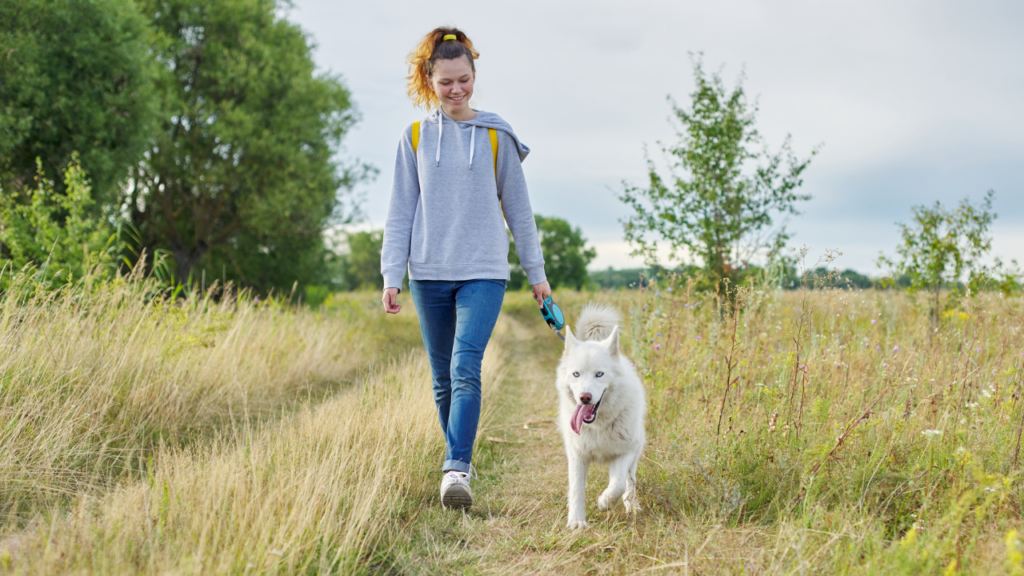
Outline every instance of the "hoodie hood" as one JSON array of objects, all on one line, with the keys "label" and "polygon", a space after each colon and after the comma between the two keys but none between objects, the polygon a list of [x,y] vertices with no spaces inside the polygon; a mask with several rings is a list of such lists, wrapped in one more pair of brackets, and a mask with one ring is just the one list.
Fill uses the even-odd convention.
[{"label": "hoodie hood", "polygon": [[[507,133],[515,141],[520,162],[524,161],[530,152],[529,148],[521,142],[508,123],[495,113],[485,111],[473,110],[477,112],[477,116],[471,120],[458,122],[461,124],[481,127],[483,128],[500,130]],[[436,122],[442,122],[439,132],[439,141],[443,135],[443,123],[450,122],[457,122],[444,114],[440,106],[428,116],[429,121]],[[440,151],[440,147],[438,147],[438,155]]]}]

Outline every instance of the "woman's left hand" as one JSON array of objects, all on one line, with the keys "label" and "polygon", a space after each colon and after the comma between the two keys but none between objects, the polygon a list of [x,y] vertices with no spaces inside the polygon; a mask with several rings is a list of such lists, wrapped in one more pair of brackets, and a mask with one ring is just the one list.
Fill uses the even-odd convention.
[{"label": "woman's left hand", "polygon": [[546,280],[541,283],[532,285],[533,296],[537,303],[540,308],[544,299],[550,297],[551,293],[551,289],[549,284]]}]

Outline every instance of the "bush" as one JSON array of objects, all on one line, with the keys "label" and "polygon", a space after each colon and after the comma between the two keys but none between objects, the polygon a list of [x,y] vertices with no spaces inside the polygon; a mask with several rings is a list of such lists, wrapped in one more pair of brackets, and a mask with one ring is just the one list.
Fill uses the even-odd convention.
[{"label": "bush", "polygon": [[89,213],[94,203],[91,193],[91,186],[75,155],[64,171],[65,193],[56,192],[54,183],[43,176],[41,162],[35,181],[35,187],[12,191],[0,190],[0,271],[0,290],[9,286],[14,271],[29,268],[33,269],[36,281],[42,285],[50,288],[69,283],[93,273],[108,275],[113,273],[116,262],[118,244],[114,228],[107,220],[90,217]]}]

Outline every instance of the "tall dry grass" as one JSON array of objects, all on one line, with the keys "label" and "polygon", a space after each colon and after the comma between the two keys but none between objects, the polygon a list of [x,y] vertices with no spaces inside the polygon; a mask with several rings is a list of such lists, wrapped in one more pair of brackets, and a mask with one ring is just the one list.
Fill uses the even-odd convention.
[{"label": "tall dry grass", "polygon": [[[717,563],[727,571],[778,572],[839,569],[863,573],[963,571],[974,573],[1009,570],[1023,573],[1019,539],[1024,500],[1020,474],[1024,461],[1017,448],[1024,422],[1024,299],[987,294],[966,300],[937,324],[930,322],[926,303],[899,292],[828,290],[808,291],[740,290],[735,310],[714,297],[693,293],[683,284],[612,296],[628,312],[630,352],[642,371],[650,394],[649,445],[639,473],[641,495],[656,504],[664,517],[727,529],[747,528],[763,537],[744,562],[741,554]],[[661,541],[662,551],[676,547],[671,539]]]},{"label": "tall dry grass", "polygon": [[[160,450],[151,476],[98,499],[83,499],[67,518],[55,518],[8,542],[9,567],[17,573],[44,574],[76,572],[210,574],[237,573],[293,574],[298,573],[349,573],[374,570],[378,547],[386,545],[388,534],[401,529],[401,518],[413,516],[421,505],[438,505],[439,466],[445,453],[432,399],[429,365],[420,351],[376,368],[363,385],[343,393],[319,406],[306,405],[301,412],[276,423],[245,426],[219,437],[211,446]],[[492,389],[504,373],[499,346],[490,346],[485,358],[483,380]]]},{"label": "tall dry grass", "polygon": [[224,426],[273,417],[311,397],[317,397],[353,379],[359,368],[386,352],[411,344],[417,332],[414,318],[384,320],[375,297],[361,295],[335,301],[332,308],[315,312],[235,295],[213,299],[213,292],[180,301],[167,299],[144,279],[121,279],[113,283],[96,285],[83,282],[52,294],[34,293],[31,286],[15,285],[0,298],[0,534],[15,529],[43,510],[110,487],[119,480],[144,474],[153,451],[160,446],[186,446]]},{"label": "tall dry grass", "polygon": [[[0,566],[16,573],[165,573],[428,572],[433,568],[501,573],[630,573],[640,571],[758,574],[843,573],[1024,573],[1022,465],[1016,446],[1024,427],[1024,299],[984,295],[966,301],[935,325],[928,320],[927,304],[899,292],[745,290],[732,310],[682,284],[639,291],[556,297],[569,314],[590,298],[612,302],[625,312],[624,344],[646,380],[650,410],[649,444],[637,475],[644,513],[635,519],[593,512],[592,529],[582,534],[564,531],[564,474],[557,440],[538,430],[522,445],[507,427],[508,442],[478,449],[482,465],[491,465],[478,512],[456,518],[437,512],[437,468],[443,449],[429,389],[429,369],[419,353],[379,368],[364,383],[316,405],[315,398],[279,418],[233,418],[236,406],[209,390],[206,397],[220,402],[202,432],[180,427],[178,434],[124,434],[121,438],[148,438],[154,457],[139,480],[123,476],[117,486],[88,479],[63,485],[73,505],[35,516],[29,528],[0,537]],[[501,320],[485,362],[485,382],[491,392],[506,368],[534,384],[504,391],[480,425],[486,431],[497,409],[509,423],[545,417],[557,408],[541,394],[560,352],[525,296],[507,305],[522,321]],[[414,321],[414,317],[364,320],[357,302],[343,322],[322,314],[235,302],[226,314],[264,336],[251,339],[284,356],[301,377],[264,396],[264,416],[311,381],[298,364],[332,366],[330,345],[304,357],[297,346],[266,344],[265,339],[299,339],[306,323],[347,342],[342,324],[389,334],[389,325],[360,322]],[[517,366],[505,366],[501,346],[516,332]],[[231,342],[225,328],[213,348],[194,346],[193,360]],[[192,302],[185,317],[222,304]],[[138,316],[159,318],[182,313],[139,310]],[[140,339],[135,352],[160,360]],[[598,469],[590,479],[593,498],[601,488]],[[263,370],[293,374],[266,361]],[[502,482],[532,482],[536,487],[506,486]],[[99,364],[93,374],[118,364]]]}]

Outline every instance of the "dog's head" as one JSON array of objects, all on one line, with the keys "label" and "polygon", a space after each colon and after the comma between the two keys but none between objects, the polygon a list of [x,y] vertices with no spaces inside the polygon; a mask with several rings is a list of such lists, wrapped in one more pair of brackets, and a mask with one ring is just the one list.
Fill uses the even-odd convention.
[{"label": "dog's head", "polygon": [[582,341],[575,338],[567,325],[563,357],[559,368],[561,381],[565,383],[567,389],[562,392],[567,393],[577,405],[570,423],[573,430],[579,434],[583,424],[590,424],[595,422],[603,402],[611,399],[611,388],[619,374],[620,367],[618,327],[614,327],[608,337],[600,341]]}]

